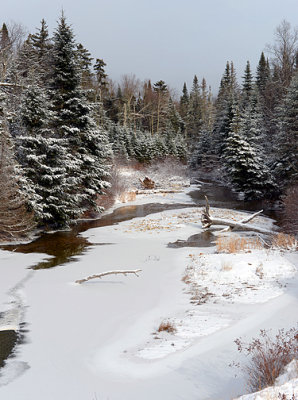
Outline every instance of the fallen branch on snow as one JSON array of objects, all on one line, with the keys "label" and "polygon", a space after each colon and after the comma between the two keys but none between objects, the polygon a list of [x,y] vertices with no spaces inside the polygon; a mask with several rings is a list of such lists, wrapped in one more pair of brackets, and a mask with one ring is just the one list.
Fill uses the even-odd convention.
[{"label": "fallen branch on snow", "polygon": [[212,225],[224,225],[228,227],[224,229],[220,232],[223,232],[234,229],[238,229],[242,230],[251,231],[267,234],[273,233],[270,230],[259,227],[253,225],[247,224],[250,221],[264,211],[261,210],[240,220],[239,222],[235,221],[211,217],[210,212],[210,208],[207,196],[205,196],[206,204],[205,208],[202,212],[201,220],[203,229],[208,229]]},{"label": "fallen branch on snow", "polygon": [[138,272],[142,271],[141,269],[137,269],[135,270],[116,270],[103,272],[99,274],[93,275],[83,279],[77,280],[74,282],[80,284],[87,281],[92,280],[90,279],[100,278],[107,275],[122,274],[126,276],[128,274],[134,274],[139,277]]}]

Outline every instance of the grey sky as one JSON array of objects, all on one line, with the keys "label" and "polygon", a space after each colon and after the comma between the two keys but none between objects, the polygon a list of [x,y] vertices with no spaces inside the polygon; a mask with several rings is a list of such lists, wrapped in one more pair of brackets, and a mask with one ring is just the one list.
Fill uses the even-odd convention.
[{"label": "grey sky", "polygon": [[34,0],[1,0],[1,16],[4,22],[12,21],[21,22],[32,33],[40,24],[40,19],[45,18],[52,33],[63,7],[68,21],[72,25],[78,42],[82,43],[92,54],[93,58],[103,58],[107,64],[106,71],[113,80],[119,80],[121,75],[133,73],[140,79],[151,78],[152,82],[162,79],[180,93],[184,80],[190,89],[194,73],[201,80],[203,75],[216,93],[227,60],[233,60],[238,74],[238,80],[242,76],[246,61],[250,60],[254,71],[261,52],[267,43],[272,43],[274,39],[274,30],[284,18],[294,26],[298,26],[298,0],[151,0]]}]

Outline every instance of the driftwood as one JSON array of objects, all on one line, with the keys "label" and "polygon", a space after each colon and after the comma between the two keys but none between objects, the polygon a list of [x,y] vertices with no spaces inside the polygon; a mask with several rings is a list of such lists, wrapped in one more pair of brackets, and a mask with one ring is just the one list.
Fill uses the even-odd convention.
[{"label": "driftwood", "polygon": [[211,217],[210,212],[210,208],[207,196],[205,196],[206,204],[205,208],[202,212],[201,220],[203,229],[208,229],[212,225],[223,225],[228,227],[220,231],[223,232],[229,230],[237,229],[241,230],[252,231],[267,234],[273,233],[270,230],[248,224],[249,220],[250,221],[258,215],[264,211],[261,210],[238,221],[234,221],[225,219],[215,218]]},{"label": "driftwood", "polygon": [[140,178],[140,181],[142,185],[145,189],[154,189],[155,187],[155,182],[151,179],[146,176],[143,181]]},{"label": "driftwood", "polygon": [[126,276],[128,274],[134,274],[139,277],[138,272],[142,271],[141,269],[137,269],[135,270],[116,270],[103,272],[99,274],[94,275],[78,280],[75,281],[75,283],[79,283],[80,284],[84,282],[88,281],[92,279],[98,278],[102,278],[103,276],[110,275],[122,274]]}]

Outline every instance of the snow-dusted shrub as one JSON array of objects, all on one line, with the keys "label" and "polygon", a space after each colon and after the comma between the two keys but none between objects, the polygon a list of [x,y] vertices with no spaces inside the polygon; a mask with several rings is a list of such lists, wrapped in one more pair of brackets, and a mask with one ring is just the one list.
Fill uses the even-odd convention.
[{"label": "snow-dusted shrub", "polygon": [[170,320],[165,320],[160,323],[158,330],[158,332],[162,332],[165,331],[169,333],[175,333],[177,329],[176,328],[173,322],[169,321]]},{"label": "snow-dusted shrub", "polygon": [[286,366],[294,359],[298,358],[298,333],[297,328],[292,328],[286,332],[284,329],[279,330],[275,337],[270,335],[267,330],[261,330],[259,338],[253,338],[251,342],[247,343],[243,342],[241,338],[236,339],[235,342],[238,347],[238,351],[245,354],[249,360],[248,364],[245,365],[243,369],[247,376],[247,382],[249,389],[253,392],[273,385],[278,376],[280,376]]}]

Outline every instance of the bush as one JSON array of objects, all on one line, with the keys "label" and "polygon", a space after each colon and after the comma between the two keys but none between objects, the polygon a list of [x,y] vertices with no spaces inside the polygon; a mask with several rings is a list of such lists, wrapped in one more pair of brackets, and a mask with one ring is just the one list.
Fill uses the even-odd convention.
[{"label": "bush", "polygon": [[247,380],[248,386],[251,391],[258,391],[268,386],[272,386],[278,376],[282,373],[285,366],[298,356],[298,333],[296,327],[286,331],[283,329],[279,330],[275,337],[270,336],[267,330],[260,330],[260,338],[253,338],[250,343],[244,343],[240,338],[234,341],[238,347],[238,351],[245,354],[249,358],[249,362],[243,369],[247,376]]},{"label": "bush", "polygon": [[164,321],[159,325],[158,332],[160,332],[165,331],[169,333],[175,333],[177,330],[175,326],[171,321],[167,320],[168,321]]}]

